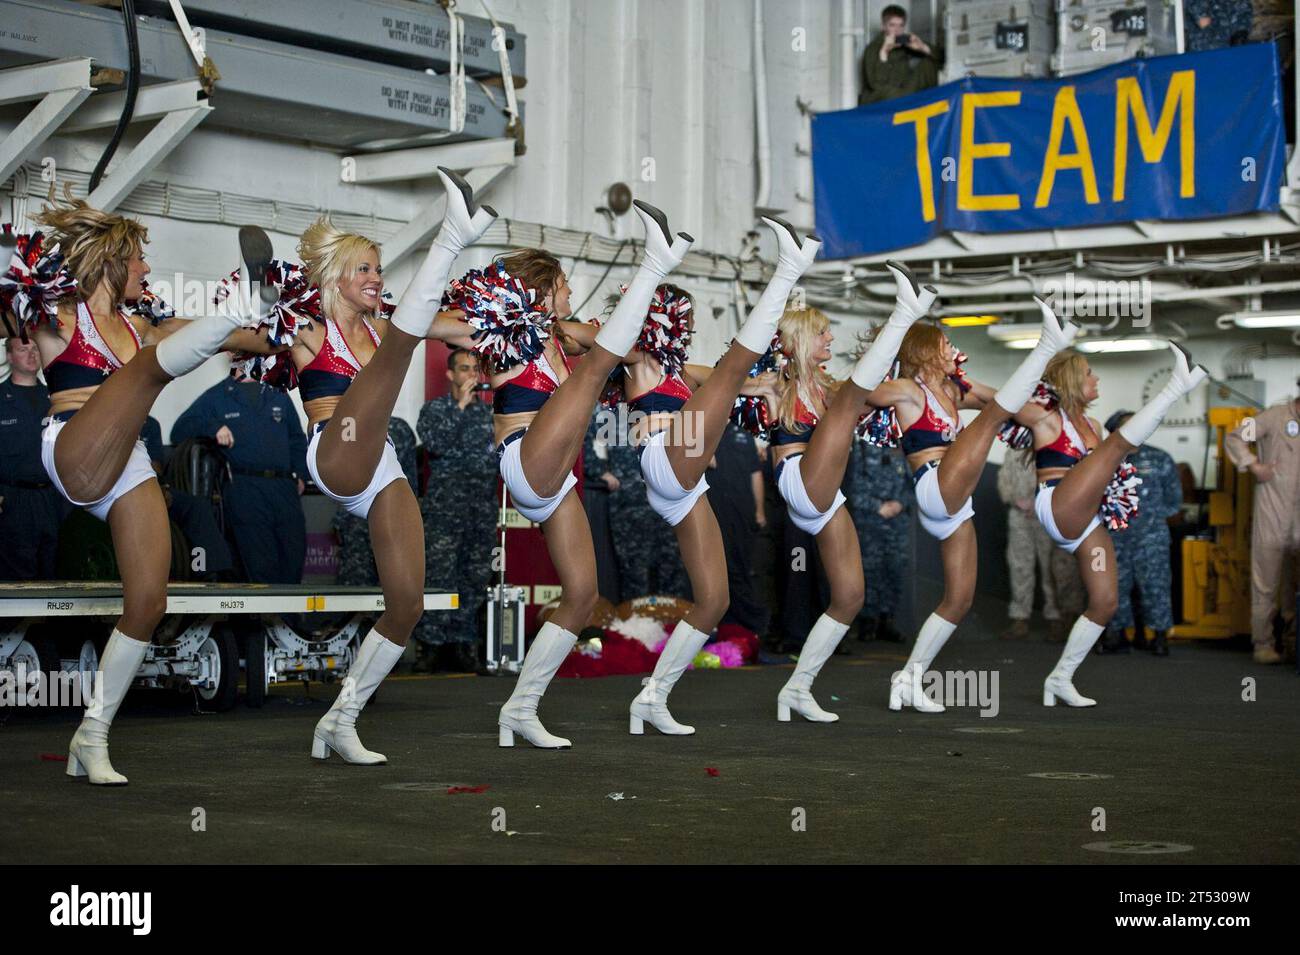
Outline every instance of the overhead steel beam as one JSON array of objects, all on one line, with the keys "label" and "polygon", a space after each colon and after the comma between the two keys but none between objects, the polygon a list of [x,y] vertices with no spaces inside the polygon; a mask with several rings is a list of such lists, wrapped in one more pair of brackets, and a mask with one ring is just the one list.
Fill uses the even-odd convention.
[{"label": "overhead steel beam", "polygon": [[[140,87],[132,114],[132,122],[157,119],[174,112],[191,109],[204,103],[206,96],[198,79],[193,79]],[[122,112],[126,95],[124,91],[101,93],[77,109],[59,129],[64,133],[76,133],[115,126]]]},{"label": "overhead steel beam", "polygon": [[513,166],[516,160],[515,151],[516,141],[510,138],[496,138],[487,140],[399,150],[389,152],[346,156],[341,160],[341,179],[346,182],[359,183],[371,183],[404,180],[434,175],[438,166],[457,169],[503,166]]},{"label": "overhead steel beam", "polygon": [[91,62],[90,58],[71,58],[63,60],[28,66],[22,66],[0,71],[0,105],[37,99],[41,100],[0,143],[0,183],[7,181],[24,159],[40,146],[94,90],[90,84]]},{"label": "overhead steel beam", "polygon": [[161,160],[171,152],[190,132],[212,112],[212,107],[205,102],[200,105],[168,113],[154,127],[101,182],[88,198],[90,205],[105,211],[111,211],[142,182]]}]

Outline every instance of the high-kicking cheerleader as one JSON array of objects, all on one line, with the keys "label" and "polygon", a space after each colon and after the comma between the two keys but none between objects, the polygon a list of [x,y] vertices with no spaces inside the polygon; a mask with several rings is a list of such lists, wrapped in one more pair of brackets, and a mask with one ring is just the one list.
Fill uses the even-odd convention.
[{"label": "high-kicking cheerleader", "polygon": [[[958,352],[937,325],[915,326],[908,331],[899,351],[899,378],[883,383],[866,398],[876,408],[893,408],[901,431],[900,442],[912,473],[921,525],[939,542],[944,574],[944,597],[923,624],[905,666],[891,680],[889,708],[897,711],[907,704],[923,712],[940,712],[945,708],[922,693],[921,678],[971,606],[975,589],[978,557],[971,499],[999,430],[1027,403],[1050,359],[1071,342],[1080,329],[1072,324],[1064,328],[1041,301],[1042,327],[1038,343],[998,392],[959,375]],[[964,408],[981,409],[973,421],[964,427],[958,412]]]},{"label": "high-kicking cheerleader", "polygon": [[[464,315],[475,332],[466,342],[492,363],[491,383],[494,389],[494,426],[502,478],[519,513],[540,525],[562,588],[559,606],[533,638],[513,692],[498,714],[499,745],[513,746],[516,733],[540,748],[569,748],[570,740],[550,734],[536,716],[541,697],[589,619],[597,600],[595,555],[590,528],[580,500],[572,492],[577,480],[572,473],[595,407],[611,372],[631,352],[642,330],[656,287],[680,262],[694,240],[683,232],[672,236],[664,213],[638,200],[633,204],[646,232],[644,255],[638,270],[607,322],[598,331],[585,323],[563,321],[571,315],[569,286],[559,261],[547,253],[528,249],[497,260],[486,270],[473,272],[454,284],[443,305]],[[571,372],[556,339],[561,339],[566,351],[585,355]]]},{"label": "high-kicking cheerleader", "polygon": [[439,173],[447,195],[447,213],[427,256],[387,321],[380,321],[383,284],[379,245],[366,237],[341,231],[323,217],[305,231],[298,246],[309,290],[302,301],[310,302],[319,290],[319,320],[295,326],[290,354],[309,427],[307,467],[317,487],[352,514],[367,520],[385,607],[361,645],[336,700],[313,731],[312,756],[324,760],[334,751],[348,763],[370,765],[387,763],[386,756],[364,748],[355,729],[361,710],[401,656],[411,632],[423,612],[425,546],[418,504],[388,436],[388,423],[417,345],[423,340],[464,331],[461,322],[436,315],[451,266],[459,254],[481,236],[497,215],[489,206],[476,207],[470,187],[457,175],[441,167]]},{"label": "high-kicking cheerleader", "polygon": [[928,312],[936,294],[932,288],[920,288],[904,266],[888,263],[897,285],[896,307],[878,337],[856,363],[849,380],[836,384],[820,366],[831,358],[832,335],[827,317],[815,308],[787,309],[778,324],[780,347],[786,361],[773,393],[767,397],[769,419],[775,422],[770,447],[777,487],[787,506],[791,522],[814,537],[831,586],[831,602],[807,635],[794,672],[778,694],[777,717],[788,722],[793,711],[815,722],[833,722],[839,717],[820,708],[811,692],[812,683],[861,608],[864,597],[864,581],[858,537],[840,490],[856,426],[869,394],[887,374],[906,329]]},{"label": "high-kicking cheerleader", "polygon": [[1072,684],[1073,675],[1116,611],[1118,592],[1113,543],[1099,513],[1112,490],[1112,482],[1125,457],[1150,438],[1173,403],[1188,394],[1208,376],[1204,367],[1190,365],[1187,353],[1171,341],[1175,365],[1169,380],[1156,396],[1103,441],[1099,423],[1085,415],[1088,405],[1098,398],[1098,379],[1084,356],[1073,351],[1061,352],[1048,364],[1044,377],[1058,400],[1049,408],[1031,402],[1017,416],[1017,421],[1031,428],[1039,486],[1035,499],[1035,513],[1047,533],[1060,548],[1075,554],[1087,594],[1087,607],[1074,623],[1058,663],[1043,683],[1043,705],[1052,706],[1059,700],[1073,707],[1094,706],[1096,701],[1080,694]]},{"label": "high-kicking cheerleader", "polygon": [[661,285],[639,344],[624,360],[624,389],[630,411],[640,417],[630,438],[637,443],[649,504],[674,530],[693,592],[693,607],[675,627],[642,691],[630,704],[630,733],[643,734],[645,721],[667,735],[689,735],[695,730],[674,720],[666,705],[668,695],[721,619],[729,603],[725,555],[719,526],[705,494],[708,488],[705,473],[730,419],[736,396],[743,391],[759,395],[764,386],[747,375],[768,348],[795,283],[814,260],[821,243],[814,235],[801,242],[791,226],[779,219],[764,219],[777,236],[779,259],[773,276],[732,343],[715,367],[684,365],[685,345],[692,329],[691,298],[675,286]]},{"label": "high-kicking cheerleader", "polygon": [[[223,348],[249,348],[258,342],[257,333],[239,328],[238,316],[221,314],[190,321],[178,319],[146,290],[144,278],[150,270],[143,257],[148,230],[138,221],[94,209],[82,200],[49,207],[34,218],[50,235],[19,236],[8,273],[0,282],[5,318],[0,335],[30,337],[39,350],[52,406],[42,434],[42,461],[52,483],[68,501],[108,523],[123,587],[123,610],[105,647],[91,701],[70,743],[67,774],[100,785],[125,785],[129,780],[110,765],[108,731],[166,608],[171,539],[166,504],[140,435],[151,406],[166,384],[196,368]],[[248,299],[247,285],[236,292]]]}]

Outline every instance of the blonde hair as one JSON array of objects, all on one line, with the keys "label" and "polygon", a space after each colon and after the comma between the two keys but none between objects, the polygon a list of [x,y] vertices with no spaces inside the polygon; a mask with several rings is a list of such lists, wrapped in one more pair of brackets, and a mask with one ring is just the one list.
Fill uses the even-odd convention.
[{"label": "blonde hair", "polygon": [[1070,349],[1058,353],[1048,362],[1043,378],[1057,393],[1062,410],[1069,414],[1082,414],[1088,403],[1084,396],[1089,369],[1088,360],[1077,351]]},{"label": "blonde hair", "polygon": [[[360,234],[347,232],[337,228],[327,216],[321,216],[301,234],[297,249],[310,283],[319,287],[323,312],[328,316],[333,314],[339,298],[338,283],[354,276],[363,256],[372,249],[378,258],[381,249],[376,242]],[[370,314],[373,315],[378,311],[378,305]]]},{"label": "blonde hair", "polygon": [[48,206],[32,218],[48,230],[50,243],[57,242],[65,259],[65,267],[76,280],[78,292],[83,300],[89,299],[100,287],[106,283],[113,309],[122,303],[129,275],[128,264],[132,259],[141,256],[148,241],[148,229],[139,221],[95,209],[83,200],[72,200],[69,193],[64,202]]},{"label": "blonde hair", "polygon": [[907,332],[898,350],[899,377],[908,379],[926,376],[927,372],[942,377],[946,369],[942,349],[947,335],[936,325],[928,324],[915,324]]},{"label": "blonde hair", "polygon": [[796,433],[806,429],[796,422],[796,404],[799,393],[799,385],[805,385],[810,396],[819,393],[829,399],[837,385],[813,357],[816,341],[829,327],[829,319],[822,311],[814,307],[796,308],[787,307],[778,325],[782,352],[787,359],[778,388],[777,416],[782,429]]}]

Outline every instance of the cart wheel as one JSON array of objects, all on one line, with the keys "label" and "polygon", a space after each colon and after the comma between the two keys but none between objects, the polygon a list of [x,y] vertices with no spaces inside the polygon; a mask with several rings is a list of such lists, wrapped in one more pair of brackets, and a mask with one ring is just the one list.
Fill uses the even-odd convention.
[{"label": "cart wheel", "polygon": [[216,679],[216,687],[196,687],[200,709],[211,712],[226,712],[236,704],[239,670],[239,657],[234,635],[229,627],[220,624],[213,627],[209,635],[200,646],[198,656],[208,658],[211,671]]},{"label": "cart wheel", "polygon": [[99,668],[99,656],[97,648],[92,640],[87,639],[83,643],[79,652],[77,669],[81,686],[83,697],[88,698],[93,689],[93,683],[95,675]]},{"label": "cart wheel", "polygon": [[245,659],[245,705],[251,708],[261,708],[265,703],[268,687],[267,641],[265,632],[260,629],[248,631]]},{"label": "cart wheel", "polygon": [[18,644],[10,658],[10,666],[16,671],[20,663],[28,675],[41,670],[47,674],[60,672],[60,659],[54,641],[47,637],[29,635]]}]

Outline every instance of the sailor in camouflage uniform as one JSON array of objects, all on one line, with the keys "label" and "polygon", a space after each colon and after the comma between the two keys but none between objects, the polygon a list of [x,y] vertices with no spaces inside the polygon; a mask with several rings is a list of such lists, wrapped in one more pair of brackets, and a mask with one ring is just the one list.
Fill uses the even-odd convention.
[{"label": "sailor in camouflage uniform", "polygon": [[417,429],[428,460],[428,484],[420,502],[426,541],[426,591],[459,594],[459,608],[452,611],[426,612],[416,630],[420,654],[417,669],[432,669],[432,655],[442,646],[451,668],[469,672],[477,667],[479,632],[478,618],[493,578],[493,550],[498,540],[499,500],[497,494],[498,463],[493,442],[492,406],[478,398],[479,366],[475,354],[460,348],[448,357],[449,393],[427,402],[420,412]]},{"label": "sailor in camouflage uniform", "polygon": [[909,555],[909,535],[911,523],[912,485],[903,456],[897,449],[877,447],[856,439],[852,444],[843,489],[859,539],[865,576],[865,600],[857,622],[858,640],[878,639],[901,643],[902,637],[892,624],[903,589]]},{"label": "sailor in camouflage uniform", "polygon": [[[1139,507],[1127,528],[1111,530],[1118,573],[1118,607],[1102,640],[1100,653],[1127,653],[1130,648],[1123,629],[1135,625],[1132,596],[1135,585],[1139,593],[1144,625],[1155,632],[1150,648],[1158,656],[1168,656],[1167,635],[1173,624],[1171,588],[1171,537],[1167,519],[1181,512],[1182,488],[1174,459],[1163,450],[1144,444],[1127,456],[1127,461],[1135,466],[1142,482],[1138,489]],[[1114,432],[1133,412],[1119,411],[1106,421],[1107,432]],[[1134,642],[1139,649],[1147,649],[1146,642],[1139,629]]]}]

